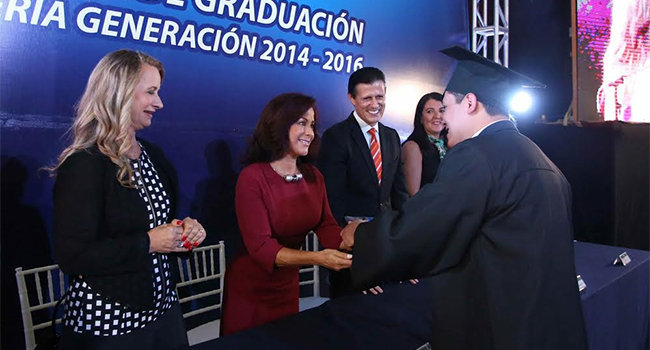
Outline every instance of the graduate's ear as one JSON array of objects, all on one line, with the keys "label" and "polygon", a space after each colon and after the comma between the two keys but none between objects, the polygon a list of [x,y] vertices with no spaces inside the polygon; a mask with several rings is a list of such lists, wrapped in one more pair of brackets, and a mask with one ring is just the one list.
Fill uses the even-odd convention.
[{"label": "graduate's ear", "polygon": [[465,99],[467,104],[466,106],[468,114],[472,114],[477,110],[478,106],[478,102],[477,98],[475,94],[470,92],[465,95]]}]

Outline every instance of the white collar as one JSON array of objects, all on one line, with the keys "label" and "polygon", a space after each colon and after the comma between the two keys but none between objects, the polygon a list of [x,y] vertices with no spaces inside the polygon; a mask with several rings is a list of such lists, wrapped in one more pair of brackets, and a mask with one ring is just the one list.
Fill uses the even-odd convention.
[{"label": "white collar", "polygon": [[355,110],[353,113],[354,116],[361,129],[364,134],[364,135],[372,128],[374,128],[377,132],[379,131],[378,124],[377,122],[373,127],[360,118]]},{"label": "white collar", "polygon": [[508,121],[508,119],[501,119],[494,121],[486,125],[476,132],[472,137],[473,138],[478,136],[488,127],[498,122],[504,121]]}]

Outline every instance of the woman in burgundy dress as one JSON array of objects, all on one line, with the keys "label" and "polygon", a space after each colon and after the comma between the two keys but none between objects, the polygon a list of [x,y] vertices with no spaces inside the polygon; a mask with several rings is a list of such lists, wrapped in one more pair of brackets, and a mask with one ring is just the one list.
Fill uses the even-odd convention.
[{"label": "woman in burgundy dress", "polygon": [[[300,94],[290,93],[277,96],[265,106],[248,147],[245,160],[246,167],[242,171],[237,182],[235,202],[237,217],[244,246],[236,255],[226,270],[224,304],[221,327],[221,335],[226,335],[272,321],[298,312],[299,293],[298,270],[301,265],[319,265],[337,271],[351,266],[351,255],[336,250],[343,247],[340,235],[340,229],[330,211],[323,176],[311,163],[317,151],[318,138],[315,128],[318,118],[314,98]],[[318,252],[301,251],[300,247],[310,229],[314,230],[325,249]]]}]

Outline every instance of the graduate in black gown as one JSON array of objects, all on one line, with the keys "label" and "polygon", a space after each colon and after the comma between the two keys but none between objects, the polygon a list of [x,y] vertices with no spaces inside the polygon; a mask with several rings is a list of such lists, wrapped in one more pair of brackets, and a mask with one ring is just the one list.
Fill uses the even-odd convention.
[{"label": "graduate in black gown", "polygon": [[443,97],[443,116],[448,128],[449,149],[433,183],[426,185],[398,211],[385,210],[371,222],[350,224],[341,232],[346,243],[354,246],[352,277],[357,288],[364,288],[386,282],[432,275],[433,320],[431,342],[432,349],[523,349],[586,349],[586,338],[574,264],[570,185],[561,172],[532,141],[520,133],[508,117],[506,105],[514,89],[541,84],[460,47],[453,47],[442,51],[459,61]]}]

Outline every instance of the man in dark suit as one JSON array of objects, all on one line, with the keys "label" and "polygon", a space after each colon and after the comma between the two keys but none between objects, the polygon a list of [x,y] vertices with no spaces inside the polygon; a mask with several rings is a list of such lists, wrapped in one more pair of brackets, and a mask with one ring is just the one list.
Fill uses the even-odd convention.
[{"label": "man in dark suit", "polygon": [[519,132],[507,116],[506,104],[514,88],[541,84],[464,49],[455,46],[442,52],[459,60],[443,99],[443,117],[447,125],[450,149],[442,163],[434,182],[425,186],[405,204],[400,212],[382,211],[371,223],[351,224],[342,231],[345,242],[354,246],[352,277],[356,286],[364,287],[388,281],[432,275],[433,318],[432,349],[522,349],[586,349],[586,338],[574,264],[570,186],[561,172],[533,142]]},{"label": "man in dark suit", "polygon": [[[348,84],[348,97],[355,109],[347,119],[334,125],[324,132],[321,143],[318,166],[324,176],[331,210],[338,223],[344,227],[347,223],[346,217],[372,217],[379,211],[380,205],[398,210],[408,197],[400,157],[400,140],[396,131],[379,122],[384,112],[386,87],[384,74],[378,68],[366,67],[356,71],[350,76]],[[334,298],[352,292],[349,269],[338,272],[330,272],[330,297]],[[372,293],[381,292],[381,288],[372,288]]]}]

